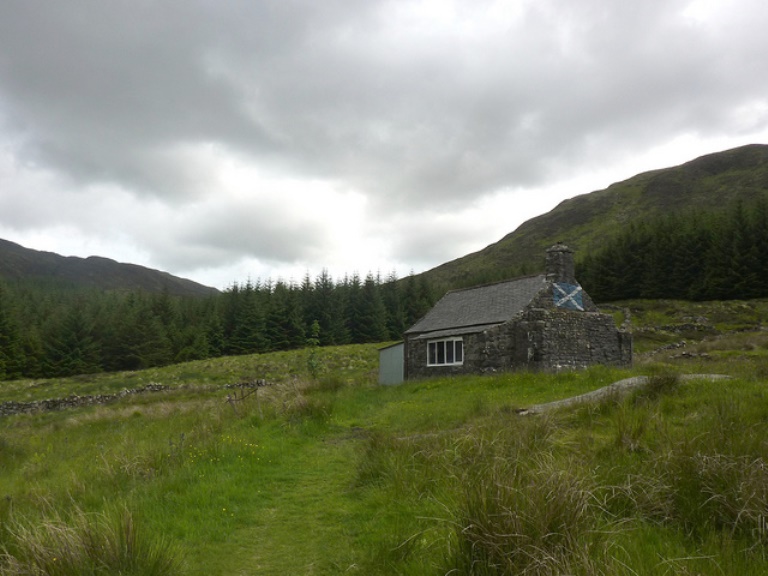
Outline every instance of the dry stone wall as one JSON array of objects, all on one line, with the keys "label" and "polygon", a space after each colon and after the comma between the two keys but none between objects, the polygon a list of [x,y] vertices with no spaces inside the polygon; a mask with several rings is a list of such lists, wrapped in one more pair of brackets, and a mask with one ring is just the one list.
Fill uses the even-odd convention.
[{"label": "dry stone wall", "polygon": [[[53,399],[47,399],[27,402],[11,401],[0,403],[0,417],[49,411],[54,411],[89,406],[106,404],[114,402],[129,396],[133,395],[170,390],[169,386],[153,383],[134,389],[125,389],[114,394],[96,395],[71,395],[63,398]],[[228,389],[239,388],[256,388],[269,385],[263,378],[250,381],[224,385],[222,388]]]},{"label": "dry stone wall", "polygon": [[149,392],[158,392],[168,389],[167,386],[151,383],[144,387],[133,389],[125,389],[115,394],[97,395],[72,395],[62,398],[26,402],[10,401],[0,403],[0,417],[14,415],[59,410],[110,403],[131,395]]}]

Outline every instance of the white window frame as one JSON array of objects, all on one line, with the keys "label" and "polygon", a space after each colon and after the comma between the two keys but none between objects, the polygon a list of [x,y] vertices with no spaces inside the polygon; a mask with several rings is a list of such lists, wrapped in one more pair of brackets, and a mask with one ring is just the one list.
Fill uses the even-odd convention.
[{"label": "white window frame", "polygon": [[447,338],[431,340],[427,342],[427,366],[432,367],[462,365],[464,360],[463,339],[462,337]]}]

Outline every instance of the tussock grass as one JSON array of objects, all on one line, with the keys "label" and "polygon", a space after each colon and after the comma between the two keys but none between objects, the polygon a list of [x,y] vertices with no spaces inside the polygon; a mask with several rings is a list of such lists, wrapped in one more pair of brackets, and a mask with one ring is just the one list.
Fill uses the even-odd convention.
[{"label": "tussock grass", "polygon": [[0,573],[9,576],[45,575],[50,576],[91,576],[120,574],[128,576],[169,576],[182,573],[182,564],[168,542],[140,530],[131,513],[125,509],[97,515],[88,514],[77,508],[65,519],[56,511],[43,521],[34,524],[22,519],[14,519],[6,529],[6,542],[0,555]]},{"label": "tussock grass", "polygon": [[445,463],[454,482],[455,503],[448,508],[453,511],[448,520],[451,530],[447,542],[445,566],[449,573],[487,575],[516,574],[557,574],[571,572],[578,565],[584,567],[591,565],[595,546],[599,546],[601,538],[596,530],[599,520],[589,504],[592,499],[590,481],[577,467],[562,467],[555,458],[557,422],[548,418],[521,419],[500,430],[493,425],[469,431],[458,444],[460,457]]},{"label": "tussock grass", "polygon": [[680,377],[676,374],[666,373],[652,375],[648,378],[648,382],[634,395],[634,403],[645,402],[652,402],[658,400],[660,397],[674,393],[677,389],[680,383]]},{"label": "tussock grass", "polygon": [[590,503],[592,496],[588,480],[543,458],[538,461],[495,466],[486,471],[474,482],[465,484],[465,492],[455,516],[452,544],[449,548],[447,565],[454,573],[484,575],[520,574],[543,575],[581,572],[594,574],[604,561],[600,549],[604,542],[604,532],[597,531],[600,521]]}]

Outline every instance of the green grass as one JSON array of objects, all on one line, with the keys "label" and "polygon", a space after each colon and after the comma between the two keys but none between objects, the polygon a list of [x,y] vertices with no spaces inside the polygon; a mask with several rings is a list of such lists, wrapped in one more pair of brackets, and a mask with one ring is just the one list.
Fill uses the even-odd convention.
[{"label": "green grass", "polygon": [[28,524],[22,521],[13,522],[8,528],[12,542],[4,557],[0,559],[0,569],[11,574],[43,574],[53,576],[106,576],[116,574],[143,576],[169,576],[180,573],[181,565],[171,546],[164,540],[154,537],[147,538],[137,527],[132,515],[126,510],[114,510],[97,515],[87,514],[76,508],[68,518],[62,518],[56,510],[52,510],[50,517],[37,524]]},{"label": "green grass", "polygon": [[[306,351],[195,362],[150,371],[55,381],[1,383],[0,400],[115,391],[128,382],[155,382],[172,387],[168,391],[127,397],[110,405],[0,419],[0,555],[0,575],[31,573],[31,559],[50,560],[74,549],[71,573],[147,573],[165,561],[168,574],[364,574],[369,575],[476,574],[702,574],[755,575],[768,573],[768,465],[764,431],[768,423],[768,348],[760,331],[691,342],[688,349],[708,352],[710,359],[676,359],[665,353],[640,358],[632,371],[600,367],[557,375],[523,373],[432,379],[385,387],[375,385],[376,346],[322,348],[317,380],[310,377]],[[635,374],[652,375],[650,386],[627,397],[536,416],[518,416],[516,409],[581,394]],[[265,377],[274,384],[233,403],[227,401],[235,392],[221,385]],[[678,381],[676,373],[725,372],[736,377],[727,381]],[[94,533],[104,537],[99,550],[132,550],[131,554],[87,554]],[[687,315],[667,305],[667,316]],[[126,546],[138,534],[142,545]]]},{"label": "green grass", "polygon": [[[175,387],[208,388],[257,379],[264,379],[271,383],[281,383],[289,381],[299,375],[306,377],[310,349],[294,351],[266,354],[228,357],[195,361],[164,367],[137,371],[77,376],[72,378],[0,381],[0,401],[29,401],[80,395],[112,394],[127,389],[138,389],[154,382]],[[369,344],[322,348],[316,350],[319,378],[330,375],[344,383],[353,380],[370,380],[378,366],[372,362],[377,359],[377,346]]]}]

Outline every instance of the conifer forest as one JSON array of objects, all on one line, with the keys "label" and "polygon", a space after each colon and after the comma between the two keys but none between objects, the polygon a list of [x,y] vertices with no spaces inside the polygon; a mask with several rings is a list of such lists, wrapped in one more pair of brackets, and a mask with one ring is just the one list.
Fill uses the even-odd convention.
[{"label": "conifer forest", "polygon": [[[162,293],[85,289],[53,282],[0,280],[0,380],[68,376],[109,371],[135,370],[206,358],[296,349],[312,344],[335,345],[393,341],[401,338],[403,331],[424,315],[445,290],[435,288],[424,274],[398,279],[394,273],[385,279],[370,273],[363,278],[356,273],[337,281],[325,270],[316,279],[306,275],[301,283],[279,281],[247,281],[206,297],[183,297]],[[692,210],[631,223],[601,242],[598,249],[585,254],[577,263],[577,279],[598,304],[633,299],[726,300],[768,297],[768,201],[762,196],[754,201],[735,201],[716,211]]]},{"label": "conifer forest", "polygon": [[301,284],[261,281],[234,284],[223,292],[206,297],[182,297],[159,293],[82,290],[50,283],[0,282],[0,379],[59,377],[110,371],[135,370],[197,359],[294,349],[306,346],[311,341],[320,345],[339,345],[393,340],[427,311],[434,301],[433,291],[425,280],[412,275],[399,281],[393,273],[385,280],[371,274],[362,279],[357,273],[337,281],[324,271],[316,278],[305,277]]}]

